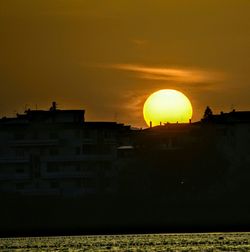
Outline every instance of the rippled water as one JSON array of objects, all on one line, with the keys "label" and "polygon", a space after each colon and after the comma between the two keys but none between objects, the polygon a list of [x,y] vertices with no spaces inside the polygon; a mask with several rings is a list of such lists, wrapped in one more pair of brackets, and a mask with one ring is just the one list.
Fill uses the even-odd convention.
[{"label": "rippled water", "polygon": [[198,233],[194,234],[154,234],[132,235],[124,235],[80,236],[41,237],[13,238],[4,238],[0,239],[0,251],[56,251],[126,251],[250,251],[250,233]]}]

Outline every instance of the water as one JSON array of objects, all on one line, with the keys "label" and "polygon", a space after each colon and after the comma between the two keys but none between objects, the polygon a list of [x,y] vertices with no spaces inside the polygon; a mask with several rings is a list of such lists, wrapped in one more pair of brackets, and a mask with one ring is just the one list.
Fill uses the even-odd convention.
[{"label": "water", "polygon": [[195,234],[159,234],[125,235],[79,236],[42,237],[12,238],[4,238],[0,239],[0,251],[8,252],[13,251],[30,251],[34,252],[41,251],[68,251],[72,252],[87,251],[164,251],[211,251],[250,251],[250,233],[197,233]]}]

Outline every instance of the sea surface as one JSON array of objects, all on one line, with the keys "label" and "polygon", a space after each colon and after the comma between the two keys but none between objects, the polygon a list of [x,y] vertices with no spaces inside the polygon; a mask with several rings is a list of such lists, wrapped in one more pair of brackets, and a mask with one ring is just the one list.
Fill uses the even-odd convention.
[{"label": "sea surface", "polygon": [[0,238],[0,251],[33,251],[31,252],[40,251],[68,251],[72,252],[87,251],[162,251],[212,251],[250,251],[250,233],[195,233],[191,234],[149,234],[127,235],[111,235],[89,236],[70,236],[48,237],[37,237],[15,238]]}]

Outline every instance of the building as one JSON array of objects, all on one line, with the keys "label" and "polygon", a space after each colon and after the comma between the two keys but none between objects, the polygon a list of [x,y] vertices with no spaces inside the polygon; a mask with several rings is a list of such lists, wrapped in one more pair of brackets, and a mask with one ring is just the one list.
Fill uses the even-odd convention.
[{"label": "building", "polygon": [[250,174],[250,169],[249,171],[250,163],[250,111],[234,111],[227,113],[220,112],[222,113],[215,115],[211,115],[206,118],[202,119],[201,124],[207,129],[211,132],[213,132],[213,134],[216,138],[216,145],[215,147],[218,151],[220,156],[224,158],[227,163],[226,168],[227,174],[223,181],[225,190],[232,192],[233,191],[239,192],[237,195],[238,198],[244,197],[246,191],[247,193]]},{"label": "building", "polygon": [[154,197],[161,195],[169,200],[172,198],[178,198],[185,202],[184,198],[196,200],[202,198],[205,200],[225,197],[240,199],[239,195],[243,196],[247,190],[250,173],[250,112],[238,111],[233,111],[229,113],[222,113],[218,115],[212,115],[198,122],[182,124],[181,123],[160,125],[135,132],[133,136],[133,148],[129,147],[121,149],[120,167],[123,167],[123,178],[121,182],[124,186],[124,190],[134,194],[145,195],[145,197],[153,193]]},{"label": "building", "polygon": [[211,224],[216,228],[225,228],[250,227],[249,213],[250,141],[250,112],[234,112],[212,115],[198,122],[185,124],[167,124],[141,130],[133,130],[128,126],[112,122],[85,122],[84,110],[59,110],[54,103],[49,111],[29,110],[13,118],[0,118],[0,166],[1,226],[0,230],[3,234],[16,232],[20,235],[28,235],[36,230],[40,234],[61,231],[53,234],[65,234],[66,231],[78,233],[107,232],[127,231],[134,232],[139,230],[178,231],[199,229],[204,227],[211,231]]},{"label": "building", "polygon": [[61,110],[56,107],[56,103],[53,103],[49,111],[39,110],[28,110],[23,114],[19,114],[14,118],[4,118],[0,119],[0,193],[31,195],[84,196],[111,193],[116,190],[116,181],[117,171],[116,166],[117,150],[121,145],[126,145],[127,137],[130,127],[113,122],[86,122],[84,116],[85,110]]},{"label": "building", "polygon": [[243,185],[250,174],[248,170],[250,163],[250,112],[238,112],[234,111],[217,115],[210,114],[199,122],[183,124],[167,124],[141,130],[133,130],[128,126],[114,122],[91,122],[85,121],[85,110],[59,110],[54,102],[49,110],[28,110],[23,114],[18,114],[13,118],[0,118],[0,194],[23,195],[58,196],[78,197],[82,196],[119,195],[119,191],[128,195],[166,195],[172,192],[191,195],[195,197],[201,192],[208,191],[213,197],[213,193],[223,192],[237,185]]}]

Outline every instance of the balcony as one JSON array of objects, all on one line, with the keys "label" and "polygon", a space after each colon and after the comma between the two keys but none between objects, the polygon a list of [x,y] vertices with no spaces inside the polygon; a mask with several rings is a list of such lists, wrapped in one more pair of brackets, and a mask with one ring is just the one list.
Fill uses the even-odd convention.
[{"label": "balcony", "polygon": [[61,194],[61,190],[58,188],[33,188],[31,189],[26,189],[18,190],[22,193],[20,194],[29,195],[38,195],[42,196],[41,195],[45,196],[46,194],[46,196],[57,195],[57,196]]},{"label": "balcony", "polygon": [[95,154],[77,155],[70,155],[66,156],[61,155],[48,157],[43,159],[42,161],[49,162],[66,162],[70,161],[71,162],[88,161],[111,161],[115,159],[116,157],[115,155],[111,153],[112,154],[101,155],[103,154]]},{"label": "balcony", "polygon": [[14,140],[9,142],[10,146],[15,147],[31,147],[36,146],[34,147],[45,146],[57,146],[59,144],[59,140],[53,139],[34,139],[28,140],[28,139],[26,140]]},{"label": "balcony", "polygon": [[26,174],[17,174],[16,172],[14,173],[0,173],[0,181],[6,180],[10,180],[14,181],[19,180],[26,180],[30,179],[30,174],[24,173]]},{"label": "balcony", "polygon": [[31,161],[27,158],[15,158],[11,157],[7,156],[9,157],[0,158],[0,164],[21,164],[28,163]]},{"label": "balcony", "polygon": [[97,192],[96,188],[89,187],[86,187],[82,188],[65,188],[61,190],[61,194],[67,197],[71,197],[87,195],[92,195],[97,193]]},{"label": "balcony", "polygon": [[47,172],[43,174],[42,178],[45,179],[55,179],[76,178],[91,178],[95,177],[95,173],[93,172],[82,172],[72,171],[68,172],[64,171],[59,171],[57,172]]}]

